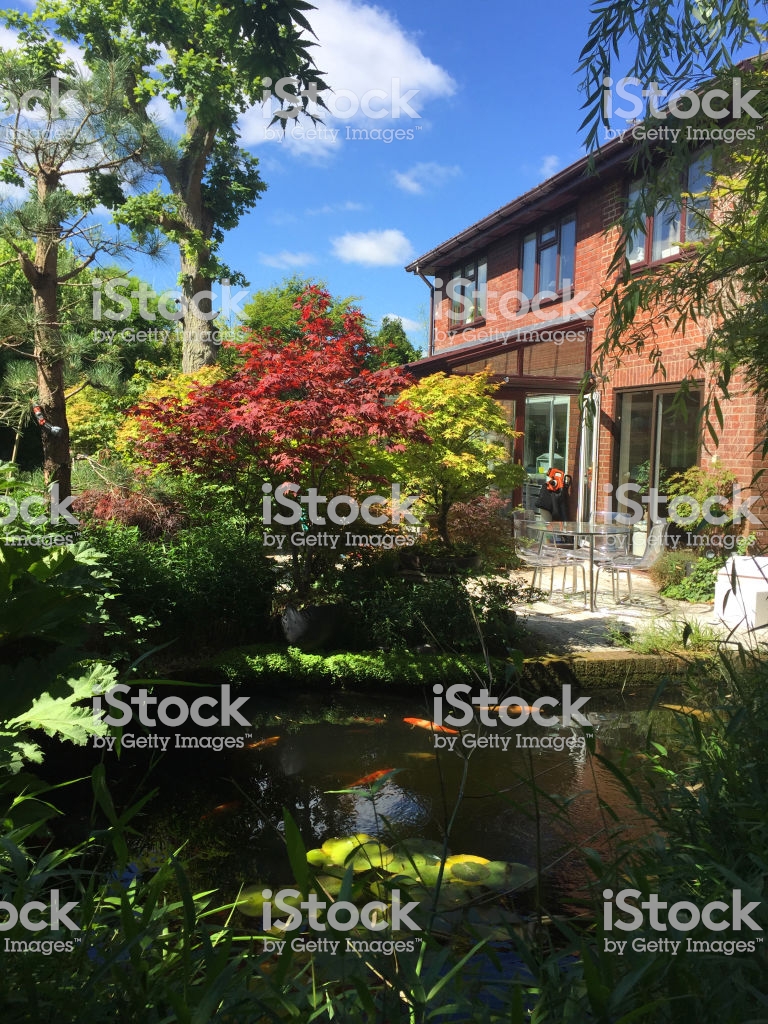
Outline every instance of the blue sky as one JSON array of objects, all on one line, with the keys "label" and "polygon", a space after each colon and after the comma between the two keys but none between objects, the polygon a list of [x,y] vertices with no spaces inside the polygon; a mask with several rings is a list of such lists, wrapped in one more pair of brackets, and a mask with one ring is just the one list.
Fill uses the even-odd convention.
[{"label": "blue sky", "polygon": [[[423,344],[428,292],[422,281],[404,272],[402,265],[577,159],[582,154],[580,96],[574,69],[587,32],[588,5],[558,0],[540,9],[536,4],[487,0],[471,5],[450,0],[373,5],[347,0],[317,0],[318,11],[309,16],[318,36],[317,62],[339,94],[333,102],[339,117],[325,117],[327,130],[339,129],[338,138],[264,140],[262,113],[245,118],[242,134],[260,161],[269,190],[225,242],[224,257],[245,272],[254,289],[267,287],[292,272],[324,279],[334,294],[359,296],[362,308],[374,321],[389,313],[402,316],[414,343]],[[396,118],[345,117],[353,103],[344,90],[359,97],[376,88],[388,95],[368,101],[369,111],[390,107],[396,78],[402,95],[418,90]],[[350,139],[351,129],[381,130],[382,138]],[[387,142],[387,127],[405,135]],[[421,116],[409,116],[408,105]]]},{"label": "blue sky", "polygon": [[[588,4],[554,0],[543,9],[531,3],[482,0],[472,6],[452,0],[422,0],[417,4],[396,0],[374,5],[360,0],[319,0],[309,18],[317,34],[316,61],[335,93],[326,100],[334,108],[316,138],[296,137],[313,126],[302,118],[282,141],[268,128],[271,112],[256,107],[241,118],[242,143],[259,157],[268,191],[227,237],[221,254],[232,267],[244,273],[253,290],[269,287],[292,273],[325,281],[334,295],[357,296],[362,309],[376,323],[386,314],[400,316],[415,344],[425,346],[428,291],[423,282],[403,270],[404,264],[576,160],[582,153],[580,94],[574,69],[587,34]],[[175,287],[179,261],[172,245],[162,263],[139,259],[133,266],[158,292]],[[0,29],[0,44],[13,45],[12,33]],[[374,133],[372,138],[350,138],[352,131]],[[397,90],[400,94],[399,117],[392,116]],[[172,124],[175,115],[160,108],[159,114]],[[31,0],[20,0],[19,7],[32,7]],[[351,105],[363,108],[349,117]]]}]

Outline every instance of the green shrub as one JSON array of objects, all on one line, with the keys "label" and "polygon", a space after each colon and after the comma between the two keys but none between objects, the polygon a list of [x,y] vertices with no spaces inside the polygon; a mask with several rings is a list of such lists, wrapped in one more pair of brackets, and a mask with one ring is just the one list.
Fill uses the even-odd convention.
[{"label": "green shrub", "polygon": [[391,562],[380,558],[375,564],[346,566],[336,578],[333,592],[344,604],[349,623],[348,646],[352,649],[382,649],[409,648],[428,643],[447,650],[479,650],[481,646],[478,625],[473,616],[473,606],[486,641],[493,650],[503,653],[507,645],[514,646],[516,634],[510,608],[528,598],[526,581],[495,578],[471,580],[471,597],[467,580],[459,576],[411,577],[393,574]]},{"label": "green shrub", "polygon": [[667,587],[680,582],[687,574],[690,568],[697,560],[697,556],[693,551],[686,549],[667,550],[663,552],[649,570],[649,574],[661,591]]},{"label": "green shrub", "polygon": [[[477,685],[478,675],[487,679],[487,669],[484,659],[480,655],[414,654],[404,651],[319,654],[303,652],[293,647],[286,649],[275,646],[260,645],[232,651],[216,658],[209,664],[227,680],[261,686],[275,693],[284,688],[336,687],[341,689],[381,691],[386,688],[402,686],[430,686],[439,682],[446,686],[458,682]],[[505,662],[491,660],[500,678],[504,676]]]},{"label": "green shrub", "polygon": [[660,591],[664,597],[692,602],[708,602],[714,599],[715,587],[718,573],[726,561],[719,556],[710,558],[706,557],[696,558],[688,574],[676,582],[670,583]]},{"label": "green shrub", "polygon": [[169,539],[142,540],[137,527],[124,527],[112,522],[88,528],[92,544],[106,553],[119,594],[117,612],[122,614],[124,627],[130,621],[143,623],[148,630],[148,638],[157,644],[175,639],[171,654],[213,646],[221,647],[263,639],[268,628],[275,577],[258,538],[244,535],[225,519],[221,524],[194,526],[182,530]]}]

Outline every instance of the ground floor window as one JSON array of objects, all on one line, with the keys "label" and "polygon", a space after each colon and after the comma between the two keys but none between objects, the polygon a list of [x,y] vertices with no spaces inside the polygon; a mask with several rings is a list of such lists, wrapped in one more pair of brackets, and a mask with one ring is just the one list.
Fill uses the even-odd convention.
[{"label": "ground floor window", "polygon": [[701,398],[699,390],[691,389],[686,393],[670,389],[649,389],[620,393],[617,397],[616,419],[618,434],[615,447],[613,483],[615,487],[627,483],[636,484],[639,494],[646,494],[653,486],[663,495],[665,481],[673,474],[685,470],[698,463],[701,437],[700,406]]}]

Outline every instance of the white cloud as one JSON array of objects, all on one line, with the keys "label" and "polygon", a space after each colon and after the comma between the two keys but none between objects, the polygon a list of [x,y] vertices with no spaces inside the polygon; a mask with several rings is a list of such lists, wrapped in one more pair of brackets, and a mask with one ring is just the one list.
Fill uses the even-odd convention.
[{"label": "white cloud", "polygon": [[401,315],[393,313],[385,314],[392,320],[400,320],[405,331],[411,333],[423,331],[424,327],[423,323]]},{"label": "white cloud", "polygon": [[362,211],[366,208],[363,204],[352,201],[346,201],[332,204],[326,204],[320,207],[314,208],[309,208],[305,211],[307,215],[313,216],[339,213],[344,212],[357,212]]},{"label": "white cloud", "polygon": [[545,179],[549,178],[556,172],[560,165],[560,158],[556,155],[545,155],[537,172]]},{"label": "white cloud", "polygon": [[270,223],[277,226],[283,226],[297,223],[299,218],[293,213],[285,211],[277,211],[268,217]]},{"label": "white cloud", "polygon": [[344,262],[361,264],[369,266],[393,266],[405,263],[413,251],[412,244],[402,232],[396,229],[389,229],[381,231],[372,231],[361,233],[349,233],[332,239],[333,252],[335,256]]},{"label": "white cloud", "polygon": [[275,254],[266,254],[262,253],[259,258],[261,263],[267,266],[278,269],[291,269],[304,266],[316,262],[315,258],[312,254],[304,252],[293,252],[285,250]]},{"label": "white cloud", "polygon": [[425,55],[418,44],[399,23],[392,13],[358,0],[325,0],[308,16],[317,38],[312,55],[331,91],[322,95],[329,110],[316,109],[323,122],[311,137],[312,125],[303,118],[283,135],[268,127],[272,116],[268,105],[251,108],[240,119],[243,143],[250,145],[270,140],[279,141],[294,153],[309,154],[318,159],[329,156],[344,140],[344,125],[364,122],[373,129],[388,124],[398,127],[414,127],[414,120],[419,121],[426,102],[454,95],[457,86],[449,74]]},{"label": "white cloud", "polygon": [[394,179],[397,186],[403,190],[413,194],[423,194],[429,186],[438,186],[447,180],[461,174],[461,168],[457,165],[443,165],[432,162],[418,163],[405,172],[394,172]]}]

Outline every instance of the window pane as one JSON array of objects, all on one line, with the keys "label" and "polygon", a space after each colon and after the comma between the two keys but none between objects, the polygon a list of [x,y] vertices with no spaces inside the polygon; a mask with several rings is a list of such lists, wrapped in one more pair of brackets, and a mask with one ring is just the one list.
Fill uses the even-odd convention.
[{"label": "window pane", "polygon": [[[618,461],[615,482],[617,486],[630,483],[637,485],[639,495],[648,492],[651,476],[651,443],[653,419],[653,392],[651,390],[619,395],[618,417],[619,425]],[[618,501],[616,510],[620,512],[629,512],[628,508]],[[629,491],[629,497],[635,501],[638,495],[633,491]]]},{"label": "window pane", "polygon": [[447,288],[447,292],[448,296],[451,300],[451,319],[454,324],[460,321],[462,308],[461,297],[462,293],[461,280],[461,267],[454,269],[451,273],[451,279],[448,283]]},{"label": "window pane", "polygon": [[[645,261],[646,232],[643,230],[637,230],[629,235],[627,242],[627,258],[630,264],[635,264]],[[640,190],[637,185],[632,185],[629,191],[628,198],[628,209],[632,209],[639,200]]]},{"label": "window pane", "polygon": [[557,234],[556,225],[545,227],[541,232],[541,236],[540,241],[542,245],[546,245],[547,243],[555,241]]},{"label": "window pane", "polygon": [[535,233],[527,236],[523,239],[522,258],[522,280],[521,291],[530,302],[535,292],[536,237]]},{"label": "window pane", "polygon": [[572,293],[574,274],[576,223],[575,218],[570,218],[561,224],[560,245],[560,272],[558,284],[558,289],[567,293],[569,297]]},{"label": "window pane", "polygon": [[659,431],[657,480],[661,491],[666,479],[671,473],[684,471],[697,463],[699,451],[700,423],[698,414],[700,405],[698,392],[691,392],[684,396],[667,393],[658,395],[659,409]]},{"label": "window pane", "polygon": [[525,407],[524,452],[524,464],[526,471],[533,480],[542,484],[549,465],[552,418],[552,397],[527,398]]},{"label": "window pane", "polygon": [[465,282],[464,288],[465,300],[463,315],[463,322],[471,322],[477,318],[475,289],[476,267],[474,262],[469,264],[465,265],[463,275]]},{"label": "window pane", "polygon": [[557,286],[557,245],[551,245],[541,250],[539,258],[540,275],[539,276],[539,292],[546,291],[556,292]]},{"label": "window pane", "polygon": [[476,290],[477,312],[477,317],[485,317],[486,313],[486,298],[487,276],[487,259],[483,259],[478,262],[477,273],[477,286]]},{"label": "window pane", "polygon": [[680,211],[670,204],[665,205],[660,203],[656,207],[653,220],[652,260],[664,259],[679,253],[680,249],[679,243],[680,239]]},{"label": "window pane", "polygon": [[688,199],[686,205],[686,241],[696,241],[709,237],[709,229],[710,201],[709,190],[711,186],[712,155],[711,150],[705,149],[691,163],[688,173],[688,192],[692,194]]}]

